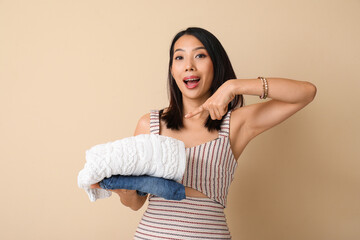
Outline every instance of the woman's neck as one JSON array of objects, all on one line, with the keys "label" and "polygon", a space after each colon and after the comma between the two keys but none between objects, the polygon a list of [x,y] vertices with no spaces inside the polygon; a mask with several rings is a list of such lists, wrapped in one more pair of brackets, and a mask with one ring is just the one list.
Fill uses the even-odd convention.
[{"label": "woman's neck", "polygon": [[[208,98],[208,97],[200,99],[195,99],[183,98],[183,109],[184,117],[187,113],[192,112],[193,112],[199,108]],[[188,120],[206,120],[209,115],[210,114],[206,111],[204,111],[194,116],[190,119]]]}]

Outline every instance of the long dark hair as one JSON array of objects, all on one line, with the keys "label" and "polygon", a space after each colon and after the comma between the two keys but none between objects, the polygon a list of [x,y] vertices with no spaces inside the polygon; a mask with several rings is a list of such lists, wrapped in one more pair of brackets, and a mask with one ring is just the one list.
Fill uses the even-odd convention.
[{"label": "long dark hair", "polygon": [[[164,109],[160,110],[160,117],[166,122],[167,128],[174,130],[179,130],[184,127],[182,119],[183,119],[183,109],[182,94],[177,85],[171,73],[171,69],[173,61],[174,49],[175,42],[184,35],[191,35],[197,38],[205,47],[212,61],[214,69],[214,77],[210,89],[211,95],[226,81],[230,79],[237,79],[228,56],[225,50],[217,38],[210,32],[204,29],[196,27],[191,27],[176,34],[176,35],[172,41],[170,49],[170,54],[168,74],[168,95],[170,95],[170,103],[167,111],[163,112]],[[204,126],[210,131],[215,130],[220,130],[221,122],[225,116],[225,114],[221,120],[212,120],[210,114]],[[236,95],[234,99],[228,104],[228,111],[233,109],[238,105],[242,107],[244,103],[243,95]]]}]

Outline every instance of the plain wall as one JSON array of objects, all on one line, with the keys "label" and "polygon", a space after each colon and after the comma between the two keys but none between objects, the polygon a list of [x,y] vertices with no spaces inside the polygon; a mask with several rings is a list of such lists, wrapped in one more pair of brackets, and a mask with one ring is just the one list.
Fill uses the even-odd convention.
[{"label": "plain wall", "polygon": [[[77,187],[77,174],[85,165],[85,151],[94,145],[132,136],[139,118],[152,109],[159,109],[168,106],[166,82],[169,44],[177,32],[191,26],[203,27],[217,36],[228,53],[238,78],[281,77],[312,82],[318,89],[315,101],[283,123],[260,135],[249,144],[239,159],[234,181],[230,189],[226,211],[228,224],[234,240],[360,240],[360,183],[359,166],[360,152],[359,129],[360,5],[360,0],[294,0],[190,1],[96,1],[92,0],[26,1],[1,0],[0,5],[0,134],[1,166],[0,239],[87,239],[131,239],[145,208],[135,212],[121,205],[117,196],[91,203],[84,190]],[[254,96],[245,96],[246,104],[263,101]]]}]

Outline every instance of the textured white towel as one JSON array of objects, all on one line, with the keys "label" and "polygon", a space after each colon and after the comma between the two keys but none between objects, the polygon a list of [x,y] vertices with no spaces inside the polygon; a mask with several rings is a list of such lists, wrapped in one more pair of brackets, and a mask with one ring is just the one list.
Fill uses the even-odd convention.
[{"label": "textured white towel", "polygon": [[183,142],[174,138],[160,135],[150,134],[142,134],[102,144],[96,145],[86,151],[86,162],[84,168],[79,172],[78,179],[78,186],[86,191],[91,201],[93,202],[100,198],[105,198],[111,196],[111,191],[103,189],[91,189],[90,185],[98,182],[113,175],[147,175],[180,181],[184,175],[186,161],[185,146]]}]

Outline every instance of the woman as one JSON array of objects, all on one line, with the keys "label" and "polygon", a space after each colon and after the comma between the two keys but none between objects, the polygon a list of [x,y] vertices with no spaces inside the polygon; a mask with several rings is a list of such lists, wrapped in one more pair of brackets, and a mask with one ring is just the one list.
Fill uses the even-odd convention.
[{"label": "woman", "polygon": [[[180,32],[173,39],[170,49],[168,84],[170,95],[170,103],[168,108],[160,110],[153,110],[141,117],[135,131],[135,135],[142,134],[159,134],[179,139],[185,143],[187,158],[187,167],[181,183],[185,186],[186,199],[179,201],[171,201],[150,195],[149,200],[149,205],[135,233],[135,239],[231,239],[225,218],[224,211],[228,189],[233,177],[234,171],[237,165],[237,160],[251,139],[268,129],[280,123],[307,105],[314,99],[316,92],[316,87],[309,82],[278,78],[237,79],[229,59],[221,44],[213,34],[201,28],[190,28]],[[112,190],[119,195],[122,203],[134,210],[141,209],[148,196],[138,196],[135,190]],[[271,100],[243,107],[243,95],[256,95],[263,99],[271,97]],[[93,187],[99,187],[96,183]]]}]

